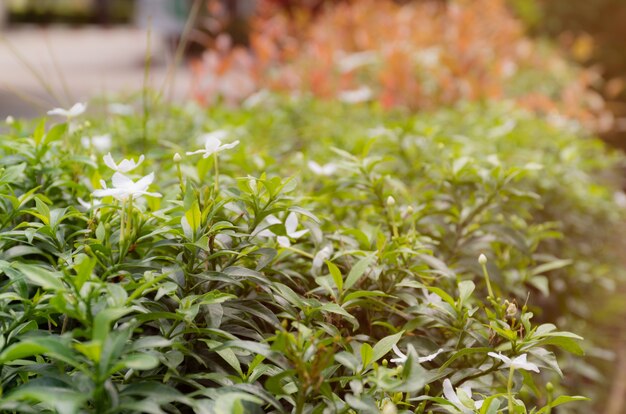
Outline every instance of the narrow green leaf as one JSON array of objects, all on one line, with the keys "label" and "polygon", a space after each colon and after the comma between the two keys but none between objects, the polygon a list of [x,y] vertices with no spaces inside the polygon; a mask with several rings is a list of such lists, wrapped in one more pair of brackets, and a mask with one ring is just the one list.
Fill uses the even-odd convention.
[{"label": "narrow green leaf", "polygon": [[405,331],[402,331],[395,334],[382,338],[379,342],[374,345],[373,350],[373,355],[372,360],[373,362],[377,361],[387,354],[387,353],[391,351],[392,347],[398,343]]},{"label": "narrow green leaf", "polygon": [[369,255],[359,261],[353,266],[348,275],[343,286],[345,290],[349,290],[364,274],[365,272],[375,259],[375,255]]}]

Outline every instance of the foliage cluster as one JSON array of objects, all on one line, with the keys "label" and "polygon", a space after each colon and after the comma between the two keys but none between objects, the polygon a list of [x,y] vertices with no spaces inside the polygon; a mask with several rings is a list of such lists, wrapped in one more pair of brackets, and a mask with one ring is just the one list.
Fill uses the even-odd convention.
[{"label": "foliage cluster", "polygon": [[601,98],[592,88],[599,80],[597,74],[574,67],[546,45],[526,38],[523,26],[511,13],[505,0],[451,1],[422,1],[399,4],[390,0],[367,0],[355,2],[329,2],[320,10],[312,11],[307,7],[283,9],[276,1],[261,1],[258,12],[251,23],[252,29],[249,49],[232,45],[224,34],[195,66],[195,91],[200,102],[211,103],[220,98],[234,104],[259,89],[281,90],[349,101],[377,101],[384,107],[400,107],[414,109],[432,109],[468,100],[511,99],[536,112],[557,119],[563,116],[576,119],[595,129],[609,127],[612,121]]},{"label": "foliage cluster", "polygon": [[256,413],[412,413],[439,412],[492,414],[502,409],[517,413],[590,412],[583,398],[566,395],[594,392],[588,381],[603,381],[588,362],[584,388],[577,383],[577,366],[560,349],[577,355],[594,350],[594,343],[562,329],[582,331],[598,305],[581,299],[605,295],[617,281],[610,243],[621,219],[613,201],[615,185],[608,173],[622,160],[593,140],[579,140],[525,112],[503,106],[470,106],[407,118],[368,107],[301,100],[289,102],[270,96],[243,109],[154,108],[134,116],[132,106],[111,105],[114,113],[82,123],[79,106],[66,113],[68,122],[31,125],[12,120],[11,130],[0,138],[0,408],[3,412],[112,413]]}]

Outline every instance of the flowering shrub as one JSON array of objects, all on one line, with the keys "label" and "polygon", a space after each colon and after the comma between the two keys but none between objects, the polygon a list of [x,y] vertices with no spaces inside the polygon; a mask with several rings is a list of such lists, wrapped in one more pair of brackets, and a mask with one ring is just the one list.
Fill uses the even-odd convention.
[{"label": "flowering shrub", "polygon": [[251,48],[232,47],[225,35],[219,36],[214,48],[206,51],[203,59],[195,65],[195,94],[200,101],[209,104],[220,98],[231,104],[240,102],[256,90],[265,89],[304,93],[326,98],[336,98],[351,103],[374,101],[388,108],[433,109],[468,100],[513,99],[522,106],[552,118],[574,118],[595,129],[606,129],[613,123],[600,96],[591,89],[599,81],[594,72],[581,70],[570,65],[553,50],[524,36],[522,25],[511,14],[502,0],[454,1],[449,2],[421,1],[399,5],[390,0],[373,0],[330,3],[318,16],[305,7],[283,11],[275,1],[260,1],[257,17],[252,21]]},{"label": "flowering shrub", "polygon": [[[608,155],[597,141],[577,140],[523,112],[509,108],[471,107],[414,118],[316,101],[282,102],[270,97],[259,106],[238,112],[216,107],[209,115],[196,108],[155,108],[149,121],[123,114],[84,124],[77,113],[61,123],[40,122],[34,127],[15,121],[0,143],[0,382],[2,389],[0,408],[5,412],[151,412],[243,413],[267,412],[422,413],[432,411],[459,413],[533,412],[539,414],[591,409],[578,393],[589,394],[592,387],[576,387],[576,371],[566,354],[581,355],[595,346],[568,329],[582,330],[587,318],[579,316],[576,289],[602,294],[615,277],[602,271],[611,267],[609,249],[600,254],[589,249],[616,232],[620,218],[613,201],[613,184],[604,176],[619,159]],[[94,145],[83,146],[80,138],[110,134],[112,154]],[[584,224],[599,217],[594,232]],[[145,146],[144,155],[128,150]]]}]

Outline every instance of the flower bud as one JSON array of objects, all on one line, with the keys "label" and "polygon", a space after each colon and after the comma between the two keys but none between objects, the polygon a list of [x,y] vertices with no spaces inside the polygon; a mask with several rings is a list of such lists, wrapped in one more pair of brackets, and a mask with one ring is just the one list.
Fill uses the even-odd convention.
[{"label": "flower bud", "polygon": [[179,153],[175,153],[173,157],[173,161],[176,163],[177,163],[181,162],[182,158],[180,154]]},{"label": "flower bud", "polygon": [[516,305],[514,302],[510,302],[507,307],[506,309],[506,313],[507,317],[512,318],[516,316],[518,310]]},{"label": "flower bud", "polygon": [[478,259],[479,264],[484,265],[487,263],[487,258],[484,254],[480,254],[479,258]]},{"label": "flower bud", "polygon": [[549,381],[546,385],[546,390],[550,393],[552,393],[554,391],[554,387],[552,383],[550,382]]},{"label": "flower bud", "polygon": [[396,201],[394,197],[390,195],[390,197],[389,195],[386,201],[387,205],[388,206],[394,206],[396,203]]},{"label": "flower bud", "polygon": [[386,398],[384,402],[381,411],[382,414],[397,414],[398,410],[397,411],[397,407],[390,399]]}]

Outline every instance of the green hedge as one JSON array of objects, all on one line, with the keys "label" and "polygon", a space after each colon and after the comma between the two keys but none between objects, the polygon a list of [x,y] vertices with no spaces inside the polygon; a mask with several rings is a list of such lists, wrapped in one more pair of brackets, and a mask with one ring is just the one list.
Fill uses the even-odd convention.
[{"label": "green hedge", "polygon": [[[621,281],[616,256],[622,213],[615,198],[621,155],[608,153],[601,143],[563,130],[504,104],[466,106],[412,116],[384,113],[376,108],[265,96],[241,110],[157,107],[131,114],[133,107],[108,107],[123,115],[102,113],[85,123],[79,115],[68,123],[11,124],[11,131],[0,139],[0,347],[1,408],[7,412],[197,412],[201,413],[260,412],[421,412],[436,411],[493,413],[510,405],[517,412],[549,413],[553,406],[571,401],[558,412],[590,412],[590,404],[570,395],[599,396],[610,381],[601,370],[599,322],[610,325],[602,311],[606,295]],[[199,137],[231,145],[203,159]],[[140,150],[145,159],[130,172],[122,157],[138,159]],[[113,157],[104,161],[108,139],[101,134],[110,134]]]}]

